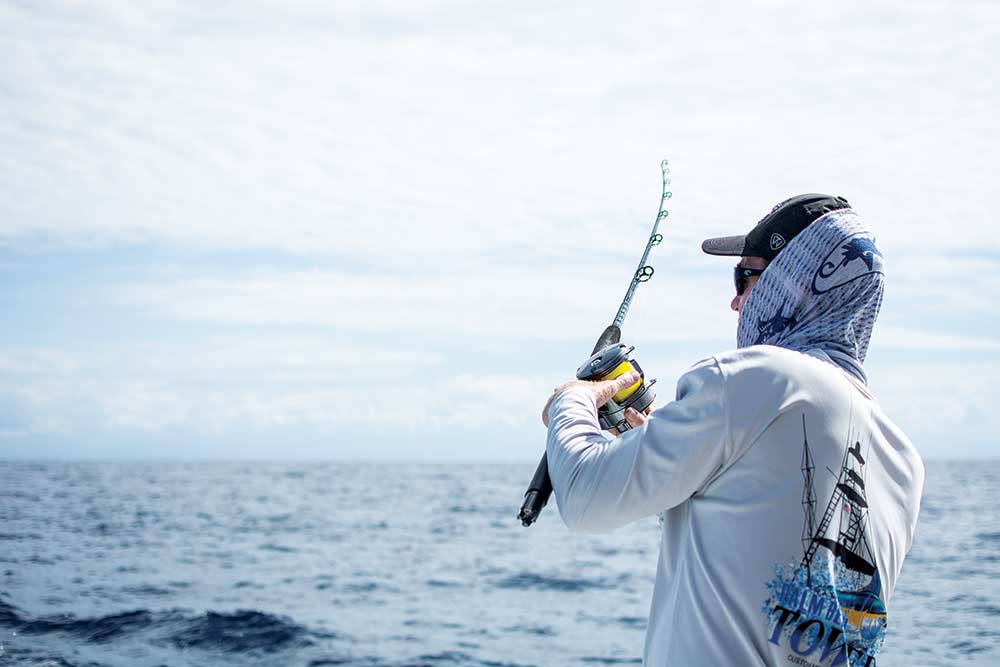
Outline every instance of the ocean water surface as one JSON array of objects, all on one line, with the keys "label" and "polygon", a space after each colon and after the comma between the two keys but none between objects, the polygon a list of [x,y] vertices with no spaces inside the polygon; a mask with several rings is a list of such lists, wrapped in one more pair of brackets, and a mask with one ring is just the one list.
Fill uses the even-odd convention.
[{"label": "ocean water surface", "polygon": [[[428,667],[505,667],[638,664],[656,563],[659,527],[655,517],[599,537],[571,534],[561,524],[554,503],[533,528],[523,529],[514,518],[534,464],[475,465],[196,463],[0,463],[0,664],[57,667],[265,666]],[[1000,462],[929,462],[919,532],[890,605],[889,634],[880,666],[1000,665]]]}]

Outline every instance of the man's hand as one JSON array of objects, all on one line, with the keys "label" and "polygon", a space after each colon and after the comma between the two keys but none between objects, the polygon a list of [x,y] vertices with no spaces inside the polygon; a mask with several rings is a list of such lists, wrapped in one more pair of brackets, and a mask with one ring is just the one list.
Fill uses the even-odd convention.
[{"label": "man's hand", "polygon": [[[564,390],[572,386],[579,386],[587,388],[592,394],[596,406],[600,407],[607,403],[615,394],[639,381],[641,376],[638,372],[633,370],[615,379],[595,382],[576,380],[565,383],[555,389],[543,408],[542,415],[543,424],[547,427],[549,423],[548,410],[554,397]],[[646,419],[643,415],[633,409],[627,409],[625,415],[626,421],[633,426],[641,425]]]},{"label": "man's hand", "polygon": [[[642,413],[630,407],[625,409],[624,417],[627,423],[633,428],[637,428],[643,425],[646,420],[646,416],[650,414],[653,410],[652,403]],[[616,430],[612,431],[617,434]]]}]

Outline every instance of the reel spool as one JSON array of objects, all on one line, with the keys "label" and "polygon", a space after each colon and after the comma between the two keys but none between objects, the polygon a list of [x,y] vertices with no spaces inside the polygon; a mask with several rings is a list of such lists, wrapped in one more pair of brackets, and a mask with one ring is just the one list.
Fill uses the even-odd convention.
[{"label": "reel spool", "polygon": [[598,409],[598,418],[603,429],[608,430],[614,428],[620,433],[631,429],[624,416],[626,408],[631,407],[638,411],[642,412],[651,405],[655,397],[650,389],[656,383],[655,379],[646,382],[645,375],[637,361],[632,356],[635,347],[617,343],[599,350],[580,366],[576,373],[577,380],[596,381],[611,380],[634,370],[640,374],[640,379],[632,385],[618,392],[603,406]]}]

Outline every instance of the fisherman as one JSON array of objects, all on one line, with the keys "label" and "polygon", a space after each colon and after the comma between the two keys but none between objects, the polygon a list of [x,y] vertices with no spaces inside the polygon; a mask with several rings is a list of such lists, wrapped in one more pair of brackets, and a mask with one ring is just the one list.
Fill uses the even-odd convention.
[{"label": "fisherman", "polygon": [[706,254],[738,256],[732,309],[738,313],[737,348],[700,361],[678,380],[675,400],[645,415],[629,409],[625,417],[633,428],[611,441],[601,432],[596,408],[639,379],[637,372],[604,382],[573,381],[558,387],[543,409],[549,471],[561,516],[570,529],[589,532],[609,531],[646,516],[660,515],[663,532],[642,664],[649,666],[758,665],[872,666],[887,632],[889,602],[916,527],[924,474],[921,459],[906,435],[889,419],[869,389],[863,363],[883,295],[884,257],[860,217],[843,198],[809,193],[781,202],[746,235],[708,239],[701,245]]}]

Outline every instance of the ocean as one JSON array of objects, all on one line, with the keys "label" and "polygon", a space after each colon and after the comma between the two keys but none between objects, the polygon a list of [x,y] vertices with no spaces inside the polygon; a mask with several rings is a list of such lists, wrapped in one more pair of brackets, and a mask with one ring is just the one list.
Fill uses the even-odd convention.
[{"label": "ocean", "polygon": [[[534,463],[473,465],[295,463],[56,463],[0,462],[0,664],[54,667],[279,667],[505,667],[639,664],[656,559],[659,525],[654,517],[604,536],[572,535],[561,524],[554,502],[531,529],[522,528],[514,518]],[[1000,461],[929,461],[918,534],[889,607],[889,632],[879,666],[1000,665]]]}]

